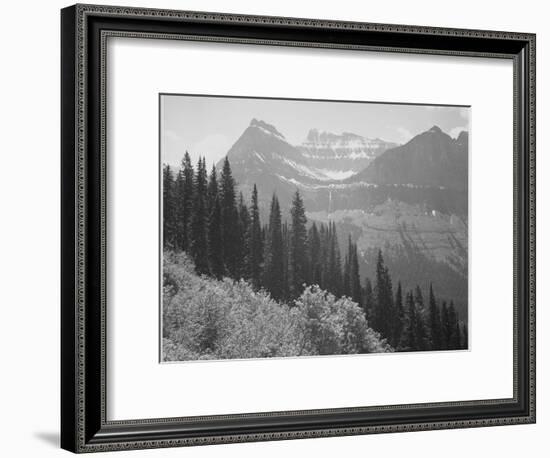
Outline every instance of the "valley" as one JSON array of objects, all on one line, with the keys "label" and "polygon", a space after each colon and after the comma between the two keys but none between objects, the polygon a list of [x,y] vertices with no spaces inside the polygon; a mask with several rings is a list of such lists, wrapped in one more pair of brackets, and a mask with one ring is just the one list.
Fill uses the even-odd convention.
[{"label": "valley", "polygon": [[248,200],[253,186],[257,184],[260,213],[266,219],[272,195],[277,193],[284,218],[288,213],[293,195],[297,189],[302,195],[309,220],[336,224],[340,244],[343,251],[349,234],[358,247],[361,276],[373,276],[377,250],[381,249],[390,269],[407,289],[418,285],[427,293],[430,280],[438,286],[438,292],[444,300],[453,301],[462,317],[467,313],[468,282],[468,132],[462,132],[454,139],[435,126],[400,145],[377,138],[371,139],[351,133],[334,134],[311,129],[302,143],[292,146],[274,126],[254,118],[227,153],[238,188]]}]

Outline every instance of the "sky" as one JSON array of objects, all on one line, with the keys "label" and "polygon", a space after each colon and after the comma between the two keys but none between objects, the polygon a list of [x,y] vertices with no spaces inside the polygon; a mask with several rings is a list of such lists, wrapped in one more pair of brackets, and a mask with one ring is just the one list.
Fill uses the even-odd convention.
[{"label": "sky", "polygon": [[288,142],[295,145],[304,141],[311,128],[334,133],[350,132],[369,138],[377,138],[398,143],[405,143],[414,136],[436,125],[454,138],[463,130],[469,130],[470,107],[361,102],[313,101],[185,95],[161,95],[161,122],[160,129],[162,162],[175,166],[180,163],[186,150],[190,153],[192,161],[196,162],[199,156],[205,156],[207,167],[219,161],[229,150],[254,118],[264,121],[275,126],[278,131],[283,134]]}]

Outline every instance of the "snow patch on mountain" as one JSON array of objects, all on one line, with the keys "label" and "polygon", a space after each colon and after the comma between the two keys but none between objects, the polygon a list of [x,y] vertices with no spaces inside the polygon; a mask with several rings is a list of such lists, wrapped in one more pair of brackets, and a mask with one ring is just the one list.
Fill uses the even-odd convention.
[{"label": "snow patch on mountain", "polygon": [[261,130],[265,134],[274,136],[286,142],[284,135],[277,130],[274,126],[265,122],[261,120],[254,119],[251,120],[250,126]]},{"label": "snow patch on mountain", "polygon": [[378,138],[374,139],[363,137],[353,133],[345,132],[340,135],[328,132],[319,133],[316,129],[312,129],[309,133],[306,139],[301,146],[310,150],[323,149],[330,149],[335,150],[340,149],[361,150],[366,148],[373,150],[386,147],[388,143]]},{"label": "snow patch on mountain", "polygon": [[254,150],[255,157],[257,157],[261,162],[265,163],[265,160],[261,154],[255,151]]},{"label": "snow patch on mountain", "polygon": [[320,181],[335,181],[347,179],[357,173],[353,170],[338,170],[323,168],[319,168],[300,163],[294,161],[279,155],[275,155],[285,164],[295,169],[300,175]]},{"label": "snow patch on mountain", "polygon": [[357,173],[353,170],[338,170],[322,169],[318,169],[319,171],[320,172],[324,174],[328,179],[333,180],[343,180],[349,178]]},{"label": "snow patch on mountain", "polygon": [[[362,150],[354,150],[352,149],[350,153],[344,153],[336,151],[333,149],[329,149],[332,153],[331,155],[325,154],[319,154],[311,153],[309,148],[302,153],[305,158],[312,159],[349,159],[353,160],[362,159],[369,159],[375,157],[371,152]],[[383,147],[381,145],[377,145],[374,149]]]},{"label": "snow patch on mountain", "polygon": [[320,170],[312,167],[308,167],[308,166],[304,164],[300,164],[296,162],[281,156],[277,155],[282,161],[284,163],[292,167],[301,175],[318,180],[322,181],[326,181],[332,179]]},{"label": "snow patch on mountain", "polygon": [[297,147],[306,161],[320,169],[342,172],[335,180],[340,180],[348,178],[367,167],[374,159],[389,149],[397,146],[397,144],[376,138],[368,138],[349,132],[338,134],[311,129],[303,143]]},{"label": "snow patch on mountain", "polygon": [[372,183],[363,182],[347,183],[333,183],[319,184],[305,183],[297,180],[293,178],[289,178],[279,174],[275,174],[276,177],[282,181],[289,183],[297,187],[302,189],[313,190],[319,190],[328,189],[341,190],[357,188],[377,188],[379,185]]}]

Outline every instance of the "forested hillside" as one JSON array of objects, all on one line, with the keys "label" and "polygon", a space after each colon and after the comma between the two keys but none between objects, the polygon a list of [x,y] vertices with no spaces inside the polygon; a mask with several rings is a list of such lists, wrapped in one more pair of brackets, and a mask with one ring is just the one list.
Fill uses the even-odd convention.
[{"label": "forested hillside", "polygon": [[[341,254],[335,222],[319,223],[308,221],[303,200],[299,191],[295,190],[288,215],[281,210],[277,195],[273,194],[267,221],[262,221],[258,205],[258,189],[254,184],[249,203],[238,193],[227,156],[219,175],[214,166],[209,176],[204,159],[198,161],[196,173],[187,153],[176,175],[168,165],[163,169],[163,242],[165,253],[163,311],[164,354],[167,359],[236,358],[314,354],[343,354],[386,350],[413,351],[467,348],[467,324],[458,316],[453,302],[438,301],[434,292],[438,285],[430,286],[428,298],[424,298],[420,286],[403,292],[399,279],[393,279],[379,249],[372,277],[360,278],[357,247],[348,233],[346,250]],[[330,337],[331,345],[313,335],[326,332],[340,337]],[[245,342],[256,342],[255,349]]]},{"label": "forested hillside", "polygon": [[213,359],[255,358],[318,355],[372,353],[387,352],[393,350],[380,335],[368,327],[364,314],[357,304],[345,297],[339,299],[315,286],[307,287],[298,299],[290,305],[276,302],[266,291],[255,291],[245,280],[235,281],[228,278],[218,280],[194,274],[193,264],[184,253],[164,252],[163,326],[163,355],[165,361]]}]

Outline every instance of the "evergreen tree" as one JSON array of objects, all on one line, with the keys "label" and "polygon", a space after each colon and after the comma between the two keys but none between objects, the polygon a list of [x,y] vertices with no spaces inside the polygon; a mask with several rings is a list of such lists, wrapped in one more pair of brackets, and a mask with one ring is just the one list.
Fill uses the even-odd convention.
[{"label": "evergreen tree", "polygon": [[393,302],[393,296],[391,280],[387,269],[384,264],[381,250],[379,249],[376,270],[376,282],[374,290],[375,300],[375,308],[373,320],[373,327],[386,338],[391,339],[393,332],[393,321],[394,317]]},{"label": "evergreen tree", "polygon": [[422,351],[427,350],[429,346],[428,338],[424,321],[423,304],[423,300],[420,292],[420,296],[419,297],[420,288],[417,285],[415,293],[415,299],[414,299],[416,310],[416,334],[415,338],[416,346],[415,350]]},{"label": "evergreen tree", "polygon": [[216,196],[209,216],[208,233],[208,258],[211,275],[218,279],[222,278],[224,274],[224,265],[221,223],[221,209],[218,196]]},{"label": "evergreen tree", "polygon": [[208,261],[209,268],[211,275],[218,279],[222,278],[224,274],[223,249],[221,230],[221,212],[219,198],[219,192],[216,167],[213,164],[208,181],[206,199],[206,204],[208,225],[207,229]]},{"label": "evergreen tree", "polygon": [[424,313],[424,304],[422,292],[419,285],[416,285],[414,293],[414,297],[416,308],[417,314],[419,315],[423,315]]},{"label": "evergreen tree", "polygon": [[[375,306],[375,302],[373,290],[372,285],[370,278],[366,277],[365,282],[364,294],[363,303],[363,308],[366,318],[369,322],[373,319]],[[371,323],[368,324],[371,325]]]},{"label": "evergreen tree", "polygon": [[258,194],[256,185],[254,184],[252,195],[250,211],[250,221],[247,238],[248,242],[247,273],[252,285],[256,288],[260,288],[261,284],[262,245],[262,234],[258,203]]},{"label": "evergreen tree", "polygon": [[326,274],[326,279],[325,279],[328,291],[338,297],[342,295],[342,280],[341,259],[337,236],[336,227],[335,223],[331,222],[327,231],[328,257],[328,268]]},{"label": "evergreen tree", "polygon": [[443,301],[441,309],[441,325],[442,333],[441,331],[442,338],[442,342],[441,349],[449,349],[450,340],[449,325],[449,315],[447,306],[445,301]]},{"label": "evergreen tree", "polygon": [[468,349],[469,345],[468,338],[468,328],[466,323],[463,323],[462,330],[462,348],[464,349]]},{"label": "evergreen tree", "polygon": [[290,229],[287,221],[285,221],[282,226],[283,253],[283,272],[282,291],[281,300],[286,301],[291,298],[290,291],[291,284],[290,265]]},{"label": "evergreen tree", "polygon": [[209,215],[212,213],[215,202],[218,197],[218,188],[217,171],[215,165],[213,165],[211,171],[208,184],[207,195],[207,211]]},{"label": "evergreen tree", "polygon": [[324,290],[328,290],[330,285],[329,284],[330,275],[329,270],[329,236],[328,227],[322,223],[319,230],[320,244],[320,249],[318,257],[320,276],[320,280],[319,284],[320,288]]},{"label": "evergreen tree", "polygon": [[314,222],[308,232],[309,267],[310,269],[309,275],[307,280],[308,284],[321,285],[321,272],[322,270],[320,260],[321,241],[320,236],[316,223]]},{"label": "evergreen tree", "polygon": [[183,250],[188,247],[185,242],[189,239],[188,234],[188,230],[190,230],[190,221],[186,220],[185,216],[191,211],[192,201],[190,203],[189,211],[183,210],[187,208],[187,200],[188,193],[185,192],[185,176],[183,166],[183,159],[182,161],[182,166],[177,173],[174,184],[174,199],[175,203],[174,206],[175,211],[174,222],[175,227],[174,232],[173,243],[175,250]]},{"label": "evergreen tree", "polygon": [[241,264],[241,258],[243,254],[239,249],[239,230],[238,213],[236,205],[235,184],[232,174],[230,164],[226,155],[224,162],[220,178],[220,191],[221,223],[222,241],[224,252],[224,263],[228,275],[233,278],[238,278],[240,273],[239,268]]},{"label": "evergreen tree", "polygon": [[191,249],[191,224],[193,212],[194,200],[194,185],[195,181],[194,172],[189,153],[186,151],[179,170],[176,180],[175,192],[176,196],[176,224],[175,245],[178,250],[188,251]]},{"label": "evergreen tree", "polygon": [[409,291],[406,295],[406,306],[407,310],[406,317],[406,325],[402,334],[400,342],[399,347],[402,351],[414,351],[418,349],[416,340],[417,332],[417,321],[416,310],[413,293]]},{"label": "evergreen tree", "polygon": [[190,249],[191,255],[195,263],[196,273],[203,274],[208,273],[208,253],[207,230],[207,210],[206,206],[207,190],[207,174],[205,160],[199,158],[195,183],[195,190],[192,210],[191,233],[191,245]]},{"label": "evergreen tree", "polygon": [[455,304],[451,301],[449,306],[448,313],[447,331],[448,335],[448,345],[449,349],[460,349],[460,335],[457,331],[458,327],[458,319],[454,305]]},{"label": "evergreen tree", "polygon": [[346,296],[351,297],[351,279],[350,272],[351,266],[350,257],[352,249],[351,235],[348,235],[348,250],[346,255],[344,261],[342,280],[342,293]]},{"label": "evergreen tree", "polygon": [[429,306],[430,328],[431,348],[434,350],[440,350],[442,347],[442,341],[441,320],[439,308],[438,308],[433,290],[432,284],[430,284],[429,297]]},{"label": "evergreen tree", "polygon": [[249,242],[248,237],[249,226],[250,224],[249,212],[244,200],[242,192],[239,194],[238,211],[238,231],[237,235],[239,255],[238,260],[238,273],[239,277],[248,277],[248,274],[246,262],[248,251]]},{"label": "evergreen tree", "polygon": [[342,266],[340,249],[338,239],[336,228],[336,224],[333,222],[333,249],[335,254],[334,275],[334,285],[333,294],[337,297],[342,296],[342,271],[341,266]]},{"label": "evergreen tree", "polygon": [[357,245],[353,243],[351,247],[350,264],[350,292],[352,300],[361,306],[362,294],[360,278],[359,271],[359,266],[357,250]]},{"label": "evergreen tree", "polygon": [[307,228],[306,227],[307,221],[303,201],[298,190],[293,197],[290,213],[291,219],[289,250],[289,268],[290,294],[292,298],[297,298],[303,292],[303,286],[307,280],[308,274]]},{"label": "evergreen tree", "polygon": [[163,168],[163,247],[165,248],[174,247],[175,240],[176,220],[175,182],[172,171],[169,165],[165,165]]},{"label": "evergreen tree", "polygon": [[282,299],[284,292],[284,261],[282,228],[280,206],[275,193],[272,199],[269,220],[269,224],[266,233],[264,256],[264,260],[263,285],[270,293],[274,299],[278,300]]},{"label": "evergreen tree", "polygon": [[403,305],[402,288],[401,283],[399,280],[395,297],[395,310],[394,327],[392,339],[390,343],[395,347],[398,347],[401,341],[404,326],[405,318],[405,313]]}]

